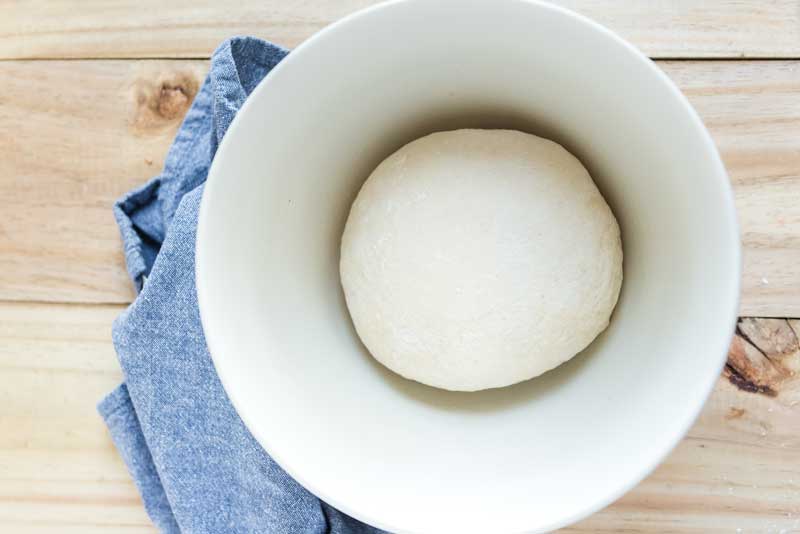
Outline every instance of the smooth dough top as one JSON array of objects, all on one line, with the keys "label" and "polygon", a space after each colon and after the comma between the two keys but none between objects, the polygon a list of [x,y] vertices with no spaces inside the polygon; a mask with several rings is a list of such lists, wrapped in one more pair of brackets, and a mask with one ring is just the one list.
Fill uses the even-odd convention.
[{"label": "smooth dough top", "polygon": [[411,142],[383,161],[365,182],[351,208],[341,243],[340,276],[348,308],[360,339],[377,360],[400,375],[442,389],[468,391],[507,386],[539,375],[575,356],[606,328],[619,295],[622,279],[622,248],[618,223],[583,165],[559,144],[519,131],[467,129],[435,133]]}]

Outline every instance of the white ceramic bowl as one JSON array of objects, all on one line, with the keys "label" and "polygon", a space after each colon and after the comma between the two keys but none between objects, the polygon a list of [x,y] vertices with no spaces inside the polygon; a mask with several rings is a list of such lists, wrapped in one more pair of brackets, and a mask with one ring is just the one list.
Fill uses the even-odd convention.
[{"label": "white ceramic bowl", "polygon": [[[294,50],[256,89],[230,127],[211,169],[201,209],[197,248],[197,286],[202,319],[210,351],[226,391],[251,432],[286,471],[319,497],[357,518],[394,532],[541,532],[565,525],[608,505],[648,474],[683,436],[701,408],[721,369],[737,311],[739,268],[738,232],[728,179],[713,142],[685,98],[651,61],[609,31],[561,8],[525,1],[411,1],[381,4],[330,26]],[[517,128],[558,140],[581,158],[614,210],[622,228],[625,257],[623,291],[609,329],[580,356],[544,376],[510,388],[462,394],[436,390],[398,377],[372,360],[355,335],[339,286],[338,264],[340,238],[351,201],[374,166],[403,144],[431,131],[469,126]]]}]

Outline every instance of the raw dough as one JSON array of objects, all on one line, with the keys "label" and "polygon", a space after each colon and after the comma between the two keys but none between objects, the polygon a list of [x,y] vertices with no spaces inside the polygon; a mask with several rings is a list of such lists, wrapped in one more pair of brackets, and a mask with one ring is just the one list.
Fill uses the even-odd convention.
[{"label": "raw dough", "polygon": [[380,164],[364,184],[352,206],[341,243],[340,276],[347,304],[360,339],[377,360],[402,376],[439,388],[468,391],[506,386],[540,375],[575,356],[606,328],[618,298],[622,279],[622,250],[618,223],[583,165],[560,145],[533,135],[511,130],[459,130],[435,133],[407,144]]}]

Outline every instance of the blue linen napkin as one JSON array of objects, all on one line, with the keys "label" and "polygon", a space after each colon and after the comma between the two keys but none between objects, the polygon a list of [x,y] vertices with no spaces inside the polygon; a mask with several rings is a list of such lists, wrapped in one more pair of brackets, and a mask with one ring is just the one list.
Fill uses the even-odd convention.
[{"label": "blue linen napkin", "polygon": [[113,209],[123,237],[127,268],[139,294],[129,308],[114,322],[112,337],[126,381],[97,405],[118,449],[133,476],[152,520],[164,533],[228,533],[232,532],[370,534],[381,531],[352,519],[316,498],[291,478],[263,450],[243,424],[223,390],[208,353],[199,317],[194,276],[195,236],[199,204],[211,159],[233,118],[255,86],[288,52],[256,38],[240,37],[224,42],[212,55],[210,71],[185,118],[166,159],[163,173],[118,201]]}]

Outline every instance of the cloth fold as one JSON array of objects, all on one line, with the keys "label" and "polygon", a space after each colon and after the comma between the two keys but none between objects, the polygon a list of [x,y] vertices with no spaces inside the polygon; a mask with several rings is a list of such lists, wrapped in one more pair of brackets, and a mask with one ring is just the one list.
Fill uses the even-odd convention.
[{"label": "cloth fold", "polygon": [[293,480],[272,460],[249,433],[227,398],[210,359],[200,322],[194,276],[194,249],[198,210],[208,169],[221,139],[242,104],[263,77],[286,56],[287,50],[254,38],[240,37],[225,41],[212,55],[210,71],[186,116],[165,161],[163,172],[145,185],[127,194],[114,205],[114,214],[121,231],[128,271],[138,292],[136,300],[115,321],[112,334],[125,382],[98,404],[98,409],[142,496],[146,510],[158,528],[165,533],[231,533],[236,532],[366,534],[381,532],[344,514],[321,501]]}]

